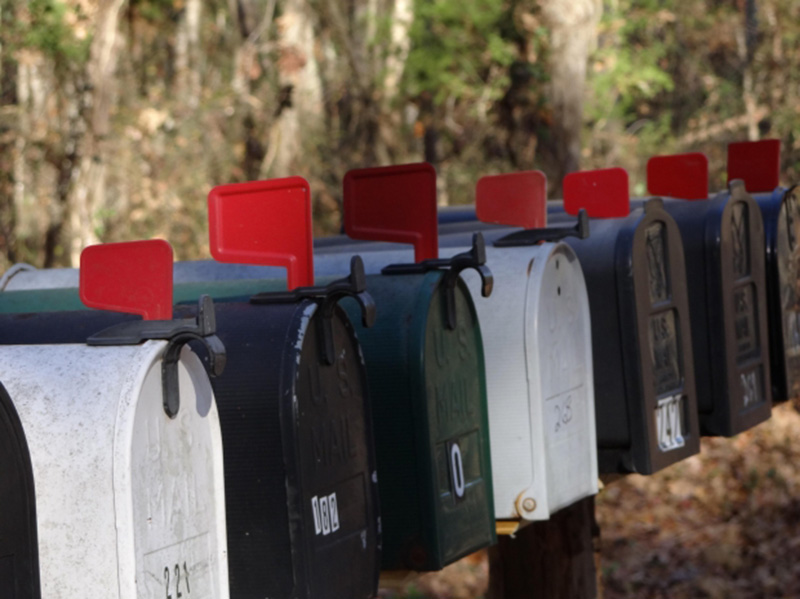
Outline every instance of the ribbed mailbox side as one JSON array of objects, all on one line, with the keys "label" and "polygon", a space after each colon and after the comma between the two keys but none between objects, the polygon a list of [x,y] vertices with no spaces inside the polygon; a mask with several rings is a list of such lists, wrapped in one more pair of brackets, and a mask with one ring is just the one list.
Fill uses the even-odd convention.
[{"label": "ribbed mailbox side", "polygon": [[35,491],[30,455],[23,428],[14,405],[4,387],[0,384],[0,507],[0,597],[9,598],[23,597],[37,599],[41,597],[40,593]]},{"label": "ribbed mailbox side", "polygon": [[[184,348],[178,365],[182,407],[175,421],[168,418],[162,409],[160,359],[167,342],[150,341],[141,346],[102,348],[79,345],[49,346],[5,346],[0,349],[0,370],[16,405],[28,440],[35,479],[41,577],[43,596],[59,598],[112,594],[125,599],[143,596],[156,596],[190,585],[197,597],[228,597],[221,450],[218,423],[210,385],[198,357]],[[216,448],[216,457],[202,450],[202,446]]]}]

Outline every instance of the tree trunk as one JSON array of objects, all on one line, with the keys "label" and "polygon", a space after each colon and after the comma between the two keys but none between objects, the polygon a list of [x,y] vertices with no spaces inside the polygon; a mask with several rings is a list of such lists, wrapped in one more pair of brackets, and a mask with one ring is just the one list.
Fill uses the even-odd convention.
[{"label": "tree trunk", "polygon": [[554,142],[552,148],[556,174],[556,193],[560,195],[561,179],[568,173],[579,169],[581,154],[581,133],[583,126],[583,106],[587,64],[590,52],[594,49],[597,37],[597,27],[602,11],[602,0],[549,0],[540,2],[543,21],[550,31],[550,44],[548,54],[549,72],[551,77],[548,89],[548,97],[553,113],[552,138]]},{"label": "tree trunk", "polygon": [[78,90],[77,102],[89,107],[89,127],[80,141],[79,163],[69,204],[70,234],[70,264],[79,264],[80,251],[88,245],[98,242],[96,212],[105,205],[107,138],[109,134],[111,110],[116,95],[115,74],[121,43],[119,28],[120,12],[126,0],[106,0],[99,8],[86,74],[91,86],[91,90]]},{"label": "tree trunk", "polygon": [[280,85],[288,99],[282,102],[283,107],[270,133],[269,148],[262,166],[262,175],[268,177],[281,177],[297,174],[304,148],[309,141],[313,143],[322,131],[322,90],[318,65],[315,52],[314,14],[305,0],[287,0],[278,23],[280,57],[278,63]]},{"label": "tree trunk", "polygon": [[[10,53],[0,44],[0,250],[5,256],[7,264],[0,263],[0,269],[4,270],[11,264],[17,261],[16,240],[16,209],[14,200],[15,180],[16,142],[19,134],[18,127],[19,114],[17,92],[17,62]],[[7,30],[13,25],[15,18],[13,2],[6,0],[0,3],[0,30]]]},{"label": "tree trunk", "polygon": [[592,599],[598,596],[597,569],[595,559],[595,539],[599,538],[599,532],[594,517],[594,498],[590,497],[562,510],[548,520],[527,525],[512,536],[499,536],[497,545],[489,549],[490,571],[489,598],[496,599]]}]

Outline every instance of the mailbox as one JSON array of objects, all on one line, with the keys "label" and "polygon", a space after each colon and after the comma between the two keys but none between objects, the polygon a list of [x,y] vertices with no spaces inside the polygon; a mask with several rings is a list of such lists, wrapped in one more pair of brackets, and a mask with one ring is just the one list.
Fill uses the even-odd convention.
[{"label": "mailbox", "polygon": [[[0,347],[0,375],[19,416],[11,443],[23,447],[23,431],[30,454],[33,483],[22,465],[23,497],[33,491],[35,498],[17,523],[21,553],[13,568],[30,579],[31,555],[26,565],[25,545],[37,537],[42,596],[58,598],[93,596],[139,597],[181,594],[224,598],[229,597],[225,532],[222,445],[213,392],[202,361],[186,344],[191,339],[203,345],[212,375],[219,373],[224,365],[224,349],[213,331],[213,305],[205,298],[200,322],[171,321],[171,248],[163,241],[91,246],[82,254],[81,295],[89,306],[142,313],[145,319],[95,332],[85,343],[65,345],[5,345]],[[36,530],[25,538],[35,502]]]},{"label": "mailbox", "polygon": [[601,472],[635,472],[650,474],[700,451],[698,413],[684,254],[679,229],[659,199],[650,200],[641,208],[630,211],[627,174],[622,168],[570,174],[564,179],[564,206],[571,215],[584,208],[591,218],[591,235],[584,239],[569,237],[565,239],[578,256],[586,280],[591,314],[599,464]]},{"label": "mailbox", "polygon": [[[384,536],[383,569],[436,570],[495,541],[495,528],[487,414],[483,343],[472,297],[459,273],[465,269],[477,269],[482,279],[482,294],[491,292],[491,275],[483,264],[482,245],[450,259],[438,259],[435,172],[430,165],[422,164],[349,171],[344,180],[344,217],[348,236],[415,244],[415,259],[408,264],[384,265],[383,273],[366,277],[379,310],[373,329],[355,326],[364,351],[373,403]],[[317,272],[332,274],[345,266],[341,255],[318,257]],[[357,313],[357,307],[350,301],[344,303],[352,319]]]},{"label": "mailbox", "polygon": [[4,387],[0,384],[0,597],[12,599],[19,598],[40,599],[40,594],[35,490],[30,456],[23,428],[15,408]]},{"label": "mailbox", "polygon": [[780,159],[780,140],[763,140],[756,142],[743,142],[730,144],[728,150],[728,180],[741,179],[758,204],[763,218],[766,249],[767,310],[770,345],[770,356],[773,402],[785,401],[800,396],[800,301],[798,283],[800,279],[800,249],[797,244],[800,237],[800,193],[796,187],[779,187]]},{"label": "mailbox", "polygon": [[664,208],[677,222],[683,239],[691,316],[700,422],[703,434],[732,436],[765,420],[771,416],[772,393],[768,338],[764,227],[761,211],[740,180],[730,181],[730,189],[707,200],[708,173],[704,155],[695,153],[653,158],[648,166],[648,188],[651,193],[689,198],[665,200]]}]

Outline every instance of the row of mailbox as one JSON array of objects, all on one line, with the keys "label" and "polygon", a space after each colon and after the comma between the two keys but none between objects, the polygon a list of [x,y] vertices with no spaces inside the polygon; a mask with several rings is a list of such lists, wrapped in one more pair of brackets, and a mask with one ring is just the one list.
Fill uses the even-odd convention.
[{"label": "row of mailbox", "polygon": [[[731,145],[729,159],[730,190],[708,199],[708,167],[700,154],[656,159],[648,181],[651,193],[705,201],[658,199],[629,203],[627,177],[620,168],[568,176],[563,209],[546,209],[544,176],[535,172],[482,178],[474,210],[437,213],[435,171],[426,164],[348,172],[344,188],[345,237],[321,240],[312,252],[310,189],[300,178],[217,187],[208,196],[213,262],[175,263],[166,242],[136,242],[86,248],[79,272],[11,269],[0,282],[0,510],[0,597],[74,597],[99,592],[126,597],[372,597],[380,568],[431,570],[495,542],[496,521],[537,521],[597,491],[598,473],[654,472],[698,452],[700,435],[733,435],[769,417],[772,402],[795,394],[800,381],[796,243],[800,218],[795,190],[777,188],[777,142]],[[349,238],[390,242],[352,244]]]}]

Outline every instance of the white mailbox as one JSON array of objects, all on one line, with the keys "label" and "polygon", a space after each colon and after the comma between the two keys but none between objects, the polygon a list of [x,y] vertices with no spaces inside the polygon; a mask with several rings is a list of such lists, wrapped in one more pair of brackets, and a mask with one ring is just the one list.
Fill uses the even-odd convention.
[{"label": "white mailbox", "polygon": [[[545,520],[554,512],[598,491],[598,474],[591,332],[588,297],[581,267],[572,249],[564,243],[540,242],[561,237],[566,231],[559,229],[538,230],[546,220],[546,182],[541,172],[527,172],[483,178],[478,182],[476,202],[479,217],[490,222],[526,226],[529,230],[514,235],[510,243],[518,247],[485,247],[486,261],[494,276],[494,288],[491,296],[475,302],[484,346],[495,514],[497,519]],[[389,264],[414,262],[413,251],[385,250],[362,254],[367,273],[376,273]],[[344,272],[351,252],[318,254],[315,265],[318,275]],[[444,258],[468,251],[483,252],[482,240],[472,247],[451,247],[448,238],[439,238],[440,255]],[[460,273],[475,297],[481,294],[482,280],[477,272],[465,270]]]},{"label": "white mailbox", "polygon": [[[185,343],[193,339],[207,344],[212,368],[218,372],[224,362],[221,344],[213,334],[213,308],[208,301],[197,323],[171,321],[172,250],[166,242],[137,242],[87,248],[82,257],[81,294],[87,305],[112,305],[119,311],[140,311],[149,320],[128,322],[91,337],[90,344],[0,346],[0,377],[14,403],[29,448],[34,484],[41,594],[49,599],[73,599],[79,597],[117,597],[124,599],[157,597],[228,598],[228,582],[221,433],[212,388],[202,361]],[[91,272],[111,267],[117,273],[92,290]],[[156,288],[149,306],[133,305]],[[138,257],[136,272],[119,262]],[[165,278],[169,279],[165,293],[157,292]]]}]

